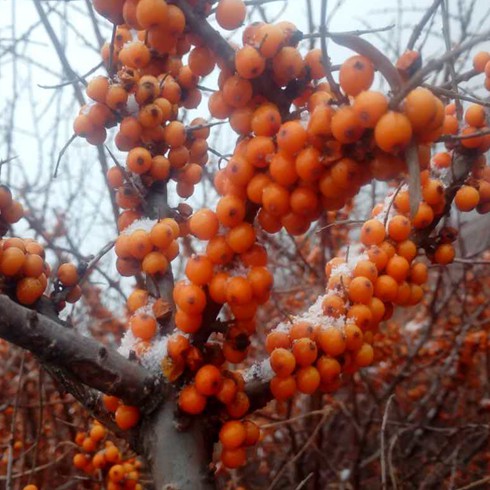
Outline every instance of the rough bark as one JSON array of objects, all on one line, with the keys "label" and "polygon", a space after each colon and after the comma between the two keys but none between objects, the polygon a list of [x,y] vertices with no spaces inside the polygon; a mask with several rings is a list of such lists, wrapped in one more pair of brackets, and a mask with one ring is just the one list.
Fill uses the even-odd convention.
[{"label": "rough bark", "polygon": [[176,416],[176,403],[168,398],[164,404],[143,422],[140,433],[140,446],[139,450],[145,457],[151,469],[156,490],[210,490],[215,488],[214,477],[207,469],[210,463],[212,447],[214,441],[206,440],[206,432],[203,421],[198,419],[192,420],[189,426],[179,428],[179,420]]},{"label": "rough bark", "polygon": [[154,402],[155,394],[161,391],[159,380],[138,364],[128,360],[115,351],[90,338],[82,336],[72,329],[64,327],[42,314],[17,304],[5,295],[0,295],[0,337],[33,353],[42,361],[65,371],[73,380],[100,391],[119,397],[126,403],[143,407]]}]

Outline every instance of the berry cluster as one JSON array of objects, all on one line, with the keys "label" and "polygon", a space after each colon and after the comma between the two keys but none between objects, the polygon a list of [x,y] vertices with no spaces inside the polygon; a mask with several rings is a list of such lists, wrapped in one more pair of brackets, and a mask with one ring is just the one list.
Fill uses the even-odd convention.
[{"label": "berry cluster", "polygon": [[88,433],[82,432],[77,432],[75,439],[75,443],[80,447],[80,452],[76,453],[73,458],[73,464],[75,468],[82,470],[85,474],[97,477],[105,478],[107,490],[140,490],[144,487],[138,482],[140,474],[141,462],[134,458],[124,459],[120,449],[112,441],[107,438],[107,431],[98,421],[93,421],[92,425]]}]

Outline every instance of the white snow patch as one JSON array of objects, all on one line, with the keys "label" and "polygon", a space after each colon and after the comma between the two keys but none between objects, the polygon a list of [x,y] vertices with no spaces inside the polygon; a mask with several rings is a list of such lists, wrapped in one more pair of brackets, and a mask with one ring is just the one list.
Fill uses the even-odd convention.
[{"label": "white snow patch", "polygon": [[161,338],[153,341],[150,348],[145,352],[141,358],[142,365],[148,369],[153,372],[159,372],[160,368],[161,362],[167,354],[167,345],[169,336],[168,335]]},{"label": "white snow patch", "polygon": [[245,383],[249,383],[255,380],[270,381],[275,374],[272,369],[270,363],[269,359],[265,359],[262,361],[254,364],[243,373],[243,376]]},{"label": "white snow patch", "polygon": [[124,357],[128,358],[131,350],[134,350],[136,344],[138,340],[132,333],[131,329],[128,329],[125,333],[121,341],[121,343],[117,350]]},{"label": "white snow patch", "polygon": [[132,223],[122,231],[121,235],[131,235],[134,231],[138,230],[142,230],[148,233],[150,233],[153,227],[159,220],[154,220],[147,218],[142,218],[137,220]]}]

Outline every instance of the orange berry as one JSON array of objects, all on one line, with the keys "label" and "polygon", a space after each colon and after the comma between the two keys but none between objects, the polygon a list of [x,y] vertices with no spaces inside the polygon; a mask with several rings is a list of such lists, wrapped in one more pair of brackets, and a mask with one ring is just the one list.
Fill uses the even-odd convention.
[{"label": "orange berry", "polygon": [[367,246],[372,245],[377,245],[384,241],[385,235],[385,229],[383,224],[381,221],[374,219],[370,219],[364,223],[361,229],[360,239],[363,244]]},{"label": "orange berry", "polygon": [[394,301],[396,298],[398,287],[396,280],[390,275],[386,274],[379,276],[374,285],[374,295],[379,299],[384,302],[390,301]]},{"label": "orange berry", "polygon": [[327,327],[320,330],[317,335],[317,341],[320,347],[326,355],[335,356],[333,357],[343,354],[346,348],[346,342],[344,337],[342,333],[338,328],[332,327]]},{"label": "orange berry", "polygon": [[196,415],[200,413],[205,409],[207,400],[206,397],[199,393],[199,392],[194,385],[186,385],[180,392],[178,402],[179,408],[183,411],[193,415]]},{"label": "orange berry", "polygon": [[246,430],[244,426],[241,422],[237,421],[227,421],[222,427],[219,433],[219,439],[221,443],[225,449],[235,449],[243,445],[245,441],[247,435]]},{"label": "orange berry", "polygon": [[155,319],[151,316],[145,313],[137,313],[131,317],[130,324],[131,330],[135,337],[140,338],[144,340],[151,340],[154,336],[156,332],[157,328],[157,323]]},{"label": "orange berry", "polygon": [[244,448],[237,448],[235,449],[223,449],[221,456],[221,461],[225,467],[232,469],[236,469],[245,464],[246,460],[246,452]]},{"label": "orange berry", "polygon": [[455,251],[454,247],[450,244],[443,244],[438,246],[435,252],[434,257],[435,262],[442,265],[446,265],[453,262],[455,255]]},{"label": "orange berry", "polygon": [[368,304],[372,298],[373,292],[373,284],[368,278],[364,277],[355,277],[350,283],[348,287],[348,293],[350,301],[355,303],[359,303]]},{"label": "orange berry", "polygon": [[478,204],[480,200],[480,195],[477,189],[469,185],[463,185],[456,193],[454,200],[456,207],[461,211],[468,212],[474,209]]},{"label": "orange berry", "polygon": [[412,135],[412,129],[410,121],[405,115],[393,111],[389,111],[381,117],[375,127],[375,140],[378,147],[387,152],[397,152],[407,147],[411,139]]},{"label": "orange berry", "polygon": [[258,50],[251,46],[246,45],[238,50],[235,55],[235,64],[238,75],[246,79],[251,79],[256,78],[264,72],[265,68],[265,58],[260,54]]},{"label": "orange berry", "polygon": [[273,396],[276,400],[281,401],[285,401],[292,397],[296,392],[297,387],[295,378],[291,375],[286,377],[273,377],[270,382],[270,389]]},{"label": "orange berry", "polygon": [[366,128],[374,128],[379,120],[388,110],[388,101],[385,95],[380,92],[372,91],[363,91],[356,96],[353,106],[354,111],[357,115],[361,125]]},{"label": "orange berry", "polygon": [[43,293],[45,288],[41,281],[37,278],[31,277],[26,277],[17,282],[16,289],[16,295],[17,299],[21,304],[26,305],[30,305],[34,303],[41,297]]},{"label": "orange berry", "polygon": [[223,29],[230,30],[236,29],[242,25],[246,16],[246,7],[243,0],[220,0],[216,9],[216,19],[218,23]]},{"label": "orange berry", "polygon": [[347,95],[355,96],[364,90],[368,90],[373,82],[374,76],[374,67],[371,60],[363,56],[357,55],[349,58],[341,65],[339,73],[339,82],[342,89]]},{"label": "orange berry", "polygon": [[482,51],[483,52],[478,52],[473,58],[473,66],[476,71],[480,73],[484,73],[486,65],[490,60],[490,53]]},{"label": "orange berry", "polygon": [[320,384],[321,380],[320,374],[317,368],[313,366],[307,366],[298,370],[296,374],[296,383],[298,391],[302,393],[308,394],[312,394],[316,391]]},{"label": "orange berry", "polygon": [[280,377],[286,377],[293,373],[296,366],[296,359],[292,352],[284,348],[278,347],[273,350],[270,355],[270,362],[272,370]]},{"label": "orange berry", "polygon": [[271,332],[267,335],[265,344],[267,352],[270,354],[276,349],[282,348],[285,349],[289,349],[291,345],[291,341],[287,332],[276,330]]},{"label": "orange berry", "polygon": [[140,411],[138,407],[125,405],[119,405],[115,412],[115,421],[119,428],[123,430],[128,430],[134,427],[139,422],[140,416]]},{"label": "orange berry", "polygon": [[197,391],[202,395],[208,396],[215,395],[220,391],[223,380],[219,369],[211,364],[206,364],[197,371],[195,380],[196,386]]},{"label": "orange berry", "polygon": [[26,260],[26,256],[23,251],[19,248],[15,247],[11,247],[3,251],[0,260],[0,269],[3,274],[7,276],[13,276],[19,272],[22,268]]},{"label": "orange berry", "polygon": [[64,286],[71,287],[77,283],[79,279],[78,271],[75,265],[70,263],[63,263],[59,268],[57,272],[57,276],[60,281]]},{"label": "orange berry", "polygon": [[388,233],[391,238],[396,241],[400,242],[408,239],[411,232],[411,224],[409,219],[401,215],[396,215],[388,221]]}]

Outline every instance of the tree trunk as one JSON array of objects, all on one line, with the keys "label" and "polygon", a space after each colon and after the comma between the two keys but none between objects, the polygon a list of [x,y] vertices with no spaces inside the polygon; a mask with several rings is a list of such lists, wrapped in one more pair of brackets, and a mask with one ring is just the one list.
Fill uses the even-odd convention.
[{"label": "tree trunk", "polygon": [[211,490],[215,489],[214,479],[208,468],[211,458],[212,443],[205,440],[205,432],[202,422],[198,420],[193,420],[190,426],[180,430],[178,421],[175,416],[176,404],[172,399],[167,399],[144,423],[141,429],[141,453],[145,456],[153,475],[155,490]]}]

